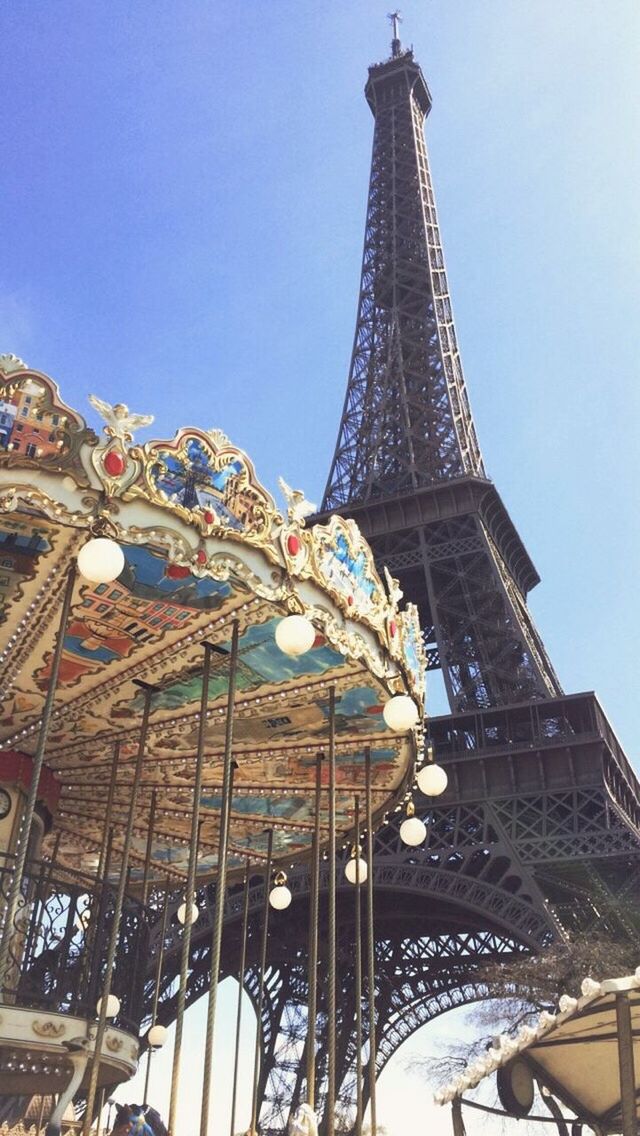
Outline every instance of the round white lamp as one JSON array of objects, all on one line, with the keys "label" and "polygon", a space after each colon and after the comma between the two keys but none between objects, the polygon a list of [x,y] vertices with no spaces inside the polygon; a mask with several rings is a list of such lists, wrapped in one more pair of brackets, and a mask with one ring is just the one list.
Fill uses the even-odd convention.
[{"label": "round white lamp", "polygon": [[357,854],[355,846],[352,850],[350,859],[345,866],[345,878],[353,885],[365,883],[367,879],[368,869],[367,861]]},{"label": "round white lamp", "polygon": [[440,796],[445,790],[448,783],[448,778],[444,769],[431,761],[423,766],[417,774],[416,780],[419,788],[422,793],[428,796]]},{"label": "round white lamp", "polygon": [[406,818],[402,823],[400,827],[400,836],[403,843],[409,846],[414,847],[418,846],[425,840],[427,830],[422,820],[415,816],[415,807],[410,800],[406,810]]},{"label": "round white lamp", "polygon": [[[106,1019],[115,1018],[120,1011],[121,1004],[119,998],[113,994],[109,994],[106,1003]],[[99,999],[96,1005],[96,1012],[99,1017],[102,1009],[102,999]]]},{"label": "round white lamp", "polygon": [[89,581],[95,583],[106,583],[113,582],[123,571],[125,564],[125,558],[121,547],[117,542],[109,538],[97,537],[89,540],[80,550],[77,557],[77,565],[80,575]]},{"label": "round white lamp", "polygon": [[292,896],[290,889],[286,885],[287,878],[285,872],[278,872],[275,878],[275,885],[270,892],[269,897],[269,904],[276,910],[285,910],[291,904]]},{"label": "round white lamp", "polygon": [[312,647],[316,637],[316,632],[312,623],[302,615],[295,614],[284,617],[276,626],[275,637],[277,646],[287,655],[296,657],[304,654]]},{"label": "round white lamp", "polygon": [[[186,923],[187,915],[187,905],[185,900],[177,909],[177,919],[182,926]],[[192,901],[191,906],[191,923],[192,925],[196,923],[199,916],[199,909],[195,901]]]},{"label": "round white lamp", "polygon": [[149,1046],[153,1049],[159,1049],[165,1044],[168,1031],[162,1024],[154,1024],[149,1030],[147,1036]]},{"label": "round white lamp", "polygon": [[391,697],[383,707],[383,717],[386,724],[392,731],[400,733],[405,732],[412,728],[417,724],[419,717],[418,709],[414,701],[407,694],[399,694]]}]

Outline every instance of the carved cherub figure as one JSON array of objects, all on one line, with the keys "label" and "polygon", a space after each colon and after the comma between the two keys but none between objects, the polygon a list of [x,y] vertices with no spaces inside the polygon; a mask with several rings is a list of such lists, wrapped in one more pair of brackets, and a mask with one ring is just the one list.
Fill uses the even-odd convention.
[{"label": "carved cherub figure", "polygon": [[288,518],[290,522],[304,523],[305,518],[316,512],[317,506],[306,499],[302,491],[293,489],[286,483],[282,477],[279,477],[279,486],[287,502]]},{"label": "carved cherub figure", "polygon": [[124,443],[133,441],[133,432],[151,424],[154,420],[153,415],[132,414],[126,404],[117,403],[112,406],[106,402],[93,395],[89,395],[89,401],[96,411],[102,416],[106,423],[104,430],[108,437],[119,439]]}]

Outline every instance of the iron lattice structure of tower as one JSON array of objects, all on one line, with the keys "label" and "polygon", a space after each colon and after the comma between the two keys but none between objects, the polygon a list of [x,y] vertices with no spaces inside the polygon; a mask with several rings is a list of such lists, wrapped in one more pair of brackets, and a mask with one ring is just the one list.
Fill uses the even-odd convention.
[{"label": "iron lattice structure of tower", "polygon": [[[430,669],[442,669],[451,712],[428,723],[431,739],[449,774],[448,792],[435,803],[417,795],[415,806],[427,825],[426,843],[418,850],[401,844],[396,817],[375,836],[377,1072],[412,1032],[440,1013],[483,994],[479,973],[485,961],[538,950],[553,937],[596,928],[636,944],[640,928],[640,787],[594,694],[564,695],[527,608],[526,597],[539,578],[493,483],[487,478],[474,427],[458,351],[423,129],[432,101],[419,65],[394,37],[391,59],[370,68],[365,92],[375,123],[358,316],[346,398],[320,519],[335,511],[356,519],[382,565],[398,578],[406,598],[419,605]],[[301,866],[289,875],[295,901],[285,917],[272,920],[266,993],[262,1015],[261,1134],[279,1136],[304,1092],[307,984],[306,953],[309,879]],[[340,1110],[345,1132],[354,1118],[354,959],[352,889],[340,891],[339,1012]],[[188,1001],[196,1000],[207,988],[211,898],[194,934]],[[232,893],[227,903],[226,974],[235,969],[240,898]],[[178,948],[168,954],[161,1019],[168,1023],[174,1015]],[[326,1094],[326,1011],[320,995],[318,1070],[321,1115]],[[258,971],[251,963],[244,980],[248,993],[255,997]],[[259,911],[262,884],[254,885],[251,909]]]}]

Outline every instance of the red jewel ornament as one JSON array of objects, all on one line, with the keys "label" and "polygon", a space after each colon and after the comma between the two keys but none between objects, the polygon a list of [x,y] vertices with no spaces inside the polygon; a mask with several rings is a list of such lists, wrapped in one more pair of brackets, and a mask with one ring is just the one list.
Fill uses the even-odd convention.
[{"label": "red jewel ornament", "polygon": [[292,534],[287,537],[287,550],[290,555],[294,557],[298,554],[301,548],[301,542],[298,536]]},{"label": "red jewel ornament", "polygon": [[166,576],[171,579],[183,579],[190,575],[190,569],[186,566],[175,564],[169,564],[166,569]]},{"label": "red jewel ornament", "polygon": [[207,556],[204,550],[200,549],[196,555],[196,560],[198,564],[203,565],[207,562]]},{"label": "red jewel ornament", "polygon": [[103,460],[103,466],[108,475],[114,477],[120,476],[124,472],[125,466],[125,460],[121,453],[115,450],[110,450],[105,456]]},{"label": "red jewel ornament", "polygon": [[349,606],[353,606],[354,602],[354,596],[350,594],[347,598],[348,607]]},{"label": "red jewel ornament", "polygon": [[397,630],[397,625],[395,621],[391,621],[389,625],[389,631],[391,638],[395,637]]},{"label": "red jewel ornament", "polygon": [[210,510],[205,510],[203,516],[204,514],[204,520],[207,525],[212,524],[214,520],[214,513]]}]

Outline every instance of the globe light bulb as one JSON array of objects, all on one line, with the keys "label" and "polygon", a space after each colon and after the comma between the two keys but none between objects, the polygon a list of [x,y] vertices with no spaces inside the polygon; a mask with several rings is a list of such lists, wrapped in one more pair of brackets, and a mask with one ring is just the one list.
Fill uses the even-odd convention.
[{"label": "globe light bulb", "polygon": [[275,885],[270,892],[269,897],[269,904],[276,910],[284,910],[289,907],[292,900],[292,895],[290,890],[286,885],[287,877],[285,872],[281,871],[277,873],[274,881]]},{"label": "globe light bulb", "polygon": [[412,800],[407,806],[407,813],[406,818],[400,826],[400,836],[403,843],[414,848],[419,845],[425,840],[427,832],[426,827],[423,822],[419,818],[415,816],[415,810]]},{"label": "globe light bulb", "polygon": [[421,792],[428,796],[440,796],[445,790],[448,783],[448,779],[446,771],[439,765],[432,763],[428,763],[419,770],[416,778],[418,786]]},{"label": "globe light bulb", "polygon": [[106,583],[113,582],[121,573],[125,566],[125,558],[121,547],[117,542],[108,538],[99,537],[90,539],[80,550],[77,557],[77,565],[80,575],[92,583]]},{"label": "globe light bulb", "polygon": [[168,1031],[162,1024],[155,1024],[148,1030],[147,1038],[149,1046],[153,1049],[159,1049],[165,1044]]},{"label": "globe light bulb", "polygon": [[292,895],[288,887],[284,886],[276,886],[271,891],[269,897],[269,904],[276,910],[284,910],[289,907],[292,899]]},{"label": "globe light bulb", "polygon": [[[176,913],[178,921],[182,925],[186,924],[187,916],[187,905],[184,901],[178,908]],[[199,915],[199,909],[194,900],[191,905],[191,924],[193,925],[197,922]]]},{"label": "globe light bulb", "polygon": [[367,861],[360,856],[352,855],[345,867],[345,878],[352,884],[361,884],[365,883],[367,879],[368,869]]},{"label": "globe light bulb", "polygon": [[417,724],[419,717],[418,709],[414,701],[407,694],[399,694],[391,697],[383,707],[383,717],[387,726],[396,733],[406,732]]},{"label": "globe light bulb", "polygon": [[[106,1010],[105,1017],[109,1019],[115,1018],[120,1011],[121,1004],[119,998],[113,994],[109,994],[106,1003]],[[98,1016],[101,1016],[103,1000],[101,997],[96,1004],[96,1012]]]},{"label": "globe light bulb", "polygon": [[303,655],[312,647],[316,637],[316,632],[312,623],[302,615],[295,614],[287,616],[280,620],[276,627],[275,636],[276,644],[284,654],[295,657]]}]

